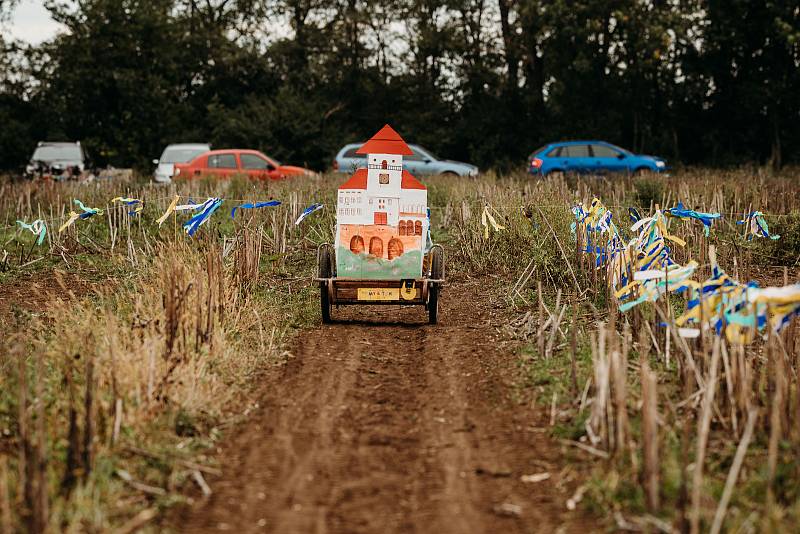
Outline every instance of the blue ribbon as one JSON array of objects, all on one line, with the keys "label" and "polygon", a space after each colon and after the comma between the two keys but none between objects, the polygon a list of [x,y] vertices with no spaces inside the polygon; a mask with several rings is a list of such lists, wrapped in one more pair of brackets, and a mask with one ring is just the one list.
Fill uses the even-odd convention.
[{"label": "blue ribbon", "polygon": [[323,209],[324,205],[320,203],[315,203],[305,209],[298,218],[295,223],[295,225],[299,225],[304,219],[313,213],[317,211]]},{"label": "blue ribbon", "polygon": [[199,227],[206,222],[215,211],[220,207],[223,202],[223,199],[217,198],[209,198],[201,207],[199,213],[195,214],[193,217],[183,224],[183,226],[189,236],[193,236]]},{"label": "blue ribbon", "polygon": [[267,207],[272,207],[280,205],[282,201],[276,200],[270,200],[270,201],[251,203],[245,203],[237,206],[232,209],[230,214],[231,218],[235,218],[235,213],[237,209],[251,209]]}]

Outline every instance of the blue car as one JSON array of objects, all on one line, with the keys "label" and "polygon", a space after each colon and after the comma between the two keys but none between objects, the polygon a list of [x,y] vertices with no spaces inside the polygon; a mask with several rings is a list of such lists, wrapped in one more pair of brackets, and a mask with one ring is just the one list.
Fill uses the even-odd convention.
[{"label": "blue car", "polygon": [[[403,168],[416,176],[432,175],[476,176],[479,171],[476,166],[466,163],[456,161],[439,159],[428,150],[416,145],[410,144],[409,146],[414,154],[410,156],[403,156]],[[333,170],[338,172],[351,173],[359,168],[366,167],[366,155],[356,153],[364,143],[346,144],[338,153],[333,164]]]},{"label": "blue car", "polygon": [[637,155],[615,145],[601,141],[570,141],[552,143],[548,144],[533,152],[529,158],[529,172],[535,175],[544,176],[550,174],[578,173],[587,174],[605,174],[621,172],[632,174],[644,172],[651,172],[660,173],[667,169],[665,160],[657,157],[645,155]]}]

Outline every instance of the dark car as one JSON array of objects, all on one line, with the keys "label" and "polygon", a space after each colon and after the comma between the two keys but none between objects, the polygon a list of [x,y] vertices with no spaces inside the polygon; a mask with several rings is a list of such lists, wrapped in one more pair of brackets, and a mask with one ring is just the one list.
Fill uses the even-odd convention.
[{"label": "dark car", "polygon": [[39,142],[26,169],[26,175],[31,178],[76,179],[83,174],[88,167],[85,151],[79,142]]}]

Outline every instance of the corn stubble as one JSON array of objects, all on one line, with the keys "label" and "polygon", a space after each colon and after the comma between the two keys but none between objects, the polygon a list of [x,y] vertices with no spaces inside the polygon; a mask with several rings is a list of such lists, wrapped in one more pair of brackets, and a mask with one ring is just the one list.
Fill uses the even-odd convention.
[{"label": "corn stubble", "polygon": [[[318,322],[314,293],[309,290],[314,246],[333,237],[335,188],[341,178],[325,176],[302,183],[201,182],[157,188],[140,182],[81,184],[5,184],[0,200],[0,257],[7,270],[0,277],[57,269],[93,277],[92,291],[82,294],[68,285],[39,314],[20,314],[9,323],[10,335],[1,339],[2,424],[11,436],[0,449],[0,528],[33,531],[135,530],[156,518],[158,510],[194,488],[212,492],[201,475],[219,469],[210,458],[217,439],[243,411],[264,367],[280,361],[292,326]],[[798,371],[800,344],[796,322],[781,335],[746,346],[731,345],[708,332],[692,342],[680,338],[670,325],[683,303],[659,303],[619,315],[604,278],[570,234],[571,203],[598,195],[615,213],[616,224],[625,228],[625,206],[636,205],[644,212],[682,200],[686,206],[725,214],[708,238],[692,223],[674,222],[671,230],[689,244],[673,251],[676,262],[700,261],[700,278],[708,275],[707,246],[713,244],[727,272],[773,284],[795,279],[798,265],[783,260],[799,257],[791,242],[746,242],[735,215],[750,209],[793,215],[770,220],[771,230],[783,234],[800,228],[800,191],[792,177],[771,177],[757,170],[719,171],[691,170],[670,177],[532,180],[523,175],[428,179],[434,240],[447,246],[449,278],[482,283],[488,298],[521,311],[502,331],[531,346],[522,364],[547,377],[548,390],[532,393],[549,410],[554,431],[567,424],[578,430],[574,440],[590,458],[595,482],[582,487],[579,501],[615,510],[616,525],[694,531],[790,526],[799,516],[796,508],[800,415]],[[198,200],[209,196],[247,200],[282,199],[281,207],[243,211],[233,223],[222,211],[191,240],[184,236],[176,215],[159,228],[154,222],[177,192]],[[19,219],[64,217],[74,197],[99,208],[120,194],[146,200],[144,213],[134,218],[118,207],[57,234],[58,220],[49,221],[47,243],[38,249],[9,226]],[[504,229],[485,238],[480,215],[488,204]],[[313,201],[327,205],[298,228],[292,222]],[[633,480],[633,489],[618,481]]]}]

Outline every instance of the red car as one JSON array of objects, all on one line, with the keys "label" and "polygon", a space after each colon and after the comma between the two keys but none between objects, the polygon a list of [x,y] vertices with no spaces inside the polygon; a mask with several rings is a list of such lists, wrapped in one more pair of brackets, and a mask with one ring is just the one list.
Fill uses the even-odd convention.
[{"label": "red car", "polygon": [[255,179],[281,179],[296,176],[315,176],[315,172],[302,167],[284,165],[258,151],[238,149],[225,149],[206,152],[196,157],[188,163],[175,165],[174,179],[190,179],[211,176],[226,178],[236,175],[246,175]]}]

